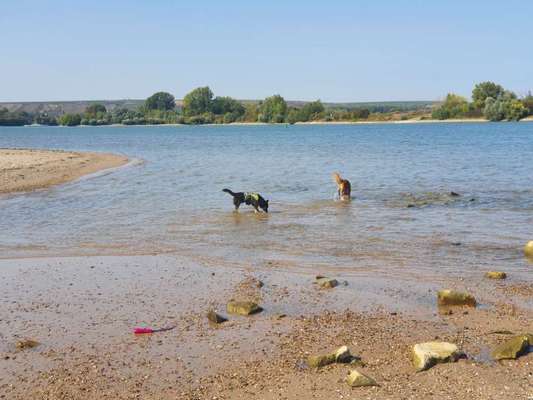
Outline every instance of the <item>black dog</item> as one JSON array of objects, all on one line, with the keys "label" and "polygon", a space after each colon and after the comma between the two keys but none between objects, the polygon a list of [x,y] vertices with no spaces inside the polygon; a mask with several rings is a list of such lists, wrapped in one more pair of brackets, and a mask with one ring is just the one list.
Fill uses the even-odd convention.
[{"label": "black dog", "polygon": [[238,192],[236,193],[228,189],[223,189],[222,191],[230,194],[233,198],[233,202],[236,210],[238,210],[240,205],[244,203],[253,206],[256,212],[259,212],[259,207],[266,213],[268,213],[268,209],[269,201],[264,199],[260,194],[251,192],[252,193]]}]

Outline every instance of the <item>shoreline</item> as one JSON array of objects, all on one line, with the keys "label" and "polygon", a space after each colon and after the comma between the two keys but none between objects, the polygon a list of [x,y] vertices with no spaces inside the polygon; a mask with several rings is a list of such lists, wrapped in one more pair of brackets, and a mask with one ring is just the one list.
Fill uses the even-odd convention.
[{"label": "shoreline", "polygon": [[[323,289],[314,284],[314,271],[301,272],[204,262],[181,256],[158,255],[154,256],[107,256],[0,260],[3,317],[0,321],[1,335],[0,352],[3,369],[0,373],[0,390],[10,399],[60,399],[79,400],[148,398],[159,399],[245,399],[312,398],[319,399],[363,397],[368,399],[443,398],[460,398],[469,392],[469,399],[527,398],[531,393],[528,384],[533,353],[511,360],[497,363],[490,361],[489,350],[510,337],[496,332],[511,331],[516,334],[533,331],[532,310],[521,308],[506,288],[516,283],[482,279],[467,283],[458,278],[449,278],[424,291],[426,299],[418,306],[397,306],[406,300],[418,303],[420,294],[409,291],[409,281],[397,283],[400,290],[387,286],[370,288],[365,279],[341,275],[335,277],[348,283],[331,289]],[[469,356],[456,363],[440,364],[423,373],[415,372],[410,360],[410,350],[413,344],[433,340],[455,342]],[[469,290],[483,303],[483,307],[460,309],[452,313],[438,313],[434,290],[441,287]],[[306,357],[335,349],[346,344],[353,354],[361,358],[363,365],[356,366],[334,364],[317,371],[306,366]],[[246,317],[227,314],[225,307],[230,299],[255,301],[265,309],[261,313]],[[379,387],[350,389],[344,381],[346,374],[353,367],[378,380]],[[145,325],[153,327],[176,327],[171,330],[150,335],[132,335],[133,327]],[[230,320],[215,326],[207,321],[206,312],[215,309]],[[33,339],[40,343],[36,348],[20,350],[14,345],[21,339]],[[494,298],[492,291],[502,295]]]},{"label": "shoreline", "polygon": [[128,158],[124,156],[106,153],[78,152],[59,150],[17,149],[0,149],[0,194],[5,194],[37,190],[74,181],[83,177],[109,169],[119,167],[128,163]]},{"label": "shoreline", "polygon": [[[444,120],[426,119],[389,120],[378,121],[374,120],[344,121],[312,121],[298,122],[291,124],[287,122],[279,123],[249,122],[216,123],[200,124],[182,124],[178,123],[164,124],[150,124],[130,125],[120,124],[98,125],[79,125],[70,127],[64,126],[50,126],[61,128],[91,128],[114,127],[120,128],[129,127],[176,127],[199,126],[247,126],[290,125],[364,125],[387,124],[425,124],[454,123],[458,124],[467,123],[494,123],[486,119],[480,118],[465,118],[463,119],[448,119]],[[518,121],[499,121],[495,123],[519,122],[517,123],[533,122],[533,116],[529,116]],[[48,127],[48,125],[31,124],[33,125],[25,125],[22,127]]]}]

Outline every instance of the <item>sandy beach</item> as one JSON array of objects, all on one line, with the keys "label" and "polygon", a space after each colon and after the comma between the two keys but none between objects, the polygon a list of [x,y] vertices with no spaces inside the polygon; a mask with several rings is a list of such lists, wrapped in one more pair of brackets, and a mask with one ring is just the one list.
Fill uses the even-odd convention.
[{"label": "sandy beach", "polygon": [[44,188],[72,181],[89,174],[127,164],[128,159],[124,156],[109,154],[82,152],[72,152],[56,150],[6,149],[0,149],[0,193],[21,192]]},{"label": "sandy beach", "polygon": [[[529,399],[533,394],[533,354],[498,362],[491,360],[490,350],[514,335],[533,331],[533,313],[523,306],[533,294],[531,283],[488,280],[481,275],[475,283],[454,279],[428,284],[427,307],[412,307],[419,296],[409,289],[410,282],[374,282],[348,275],[335,276],[342,284],[334,289],[319,288],[310,272],[288,270],[274,266],[260,271],[244,266],[218,264],[216,259],[193,260],[185,257],[157,255],[153,256],[79,257],[0,260],[2,299],[0,397],[8,399],[330,399],[362,398],[369,399]],[[435,340],[456,343],[467,356],[455,363],[440,364],[424,372],[416,372],[410,359],[413,344]],[[436,306],[436,289],[444,287],[467,290],[476,296],[481,306],[441,311]],[[344,344],[360,359],[356,366],[333,364],[317,370],[306,365],[308,355],[328,353]],[[231,300],[254,300],[264,308],[261,313],[247,317],[227,314],[226,303]],[[353,367],[377,380],[379,387],[349,388],[345,381],[346,375]],[[144,325],[158,328],[175,327],[168,331],[144,335],[133,335],[134,327]],[[215,326],[206,317],[208,310],[216,310],[230,320]],[[39,342],[35,348],[17,349],[17,342],[26,339]]]},{"label": "sandy beach", "polygon": [[[490,352],[511,338],[533,332],[533,284],[526,274],[508,268],[506,280],[487,279],[482,268],[474,270],[469,266],[452,274],[415,273],[391,264],[386,273],[373,270],[371,261],[382,253],[373,253],[352,268],[338,268],[325,262],[312,269],[287,259],[280,251],[264,259],[256,248],[255,266],[245,258],[218,257],[212,249],[201,252],[154,251],[144,254],[116,250],[116,255],[69,255],[81,250],[64,251],[62,256],[0,256],[0,399],[21,400],[182,399],[186,400],[261,399],[394,399],[531,399],[533,395],[533,355],[529,347],[516,359],[494,361]],[[30,150],[1,150],[2,192],[30,190],[73,180],[83,175],[124,164],[127,158],[104,154]],[[465,355],[455,362],[439,364],[418,373],[412,362],[413,345],[432,341],[454,343]],[[438,308],[437,291],[449,288],[474,295],[478,307]],[[316,369],[309,366],[309,356],[326,354],[346,345],[354,357],[353,364],[336,363]],[[249,316],[232,315],[226,309],[230,301],[254,301],[263,311]],[[352,368],[376,380],[377,386],[351,388],[345,379]],[[224,216],[238,222],[241,230],[249,223],[256,228],[262,217],[246,212]],[[434,257],[442,252],[457,253],[468,251],[468,243],[440,243]],[[337,279],[338,286],[326,289],[317,284],[317,274]],[[171,328],[167,331],[135,336],[134,327]],[[229,320],[215,325],[206,316],[212,309]],[[526,267],[530,265],[522,255],[522,247],[514,250]],[[198,216],[190,226],[194,231],[200,228]],[[320,254],[327,254],[327,249],[319,248]]]}]

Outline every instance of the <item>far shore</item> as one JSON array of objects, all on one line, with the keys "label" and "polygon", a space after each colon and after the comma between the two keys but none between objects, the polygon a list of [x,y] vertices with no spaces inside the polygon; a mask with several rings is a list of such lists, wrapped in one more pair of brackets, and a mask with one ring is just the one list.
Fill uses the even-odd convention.
[{"label": "far shore", "polygon": [[[465,118],[461,119],[447,119],[443,120],[431,119],[417,119],[395,120],[385,120],[381,121],[373,120],[343,121],[313,121],[297,122],[293,125],[364,125],[387,124],[420,124],[443,123],[489,123],[489,120],[482,118]],[[287,122],[279,123],[251,122],[235,122],[226,124],[216,124],[214,123],[193,125],[195,124],[181,124],[177,123],[165,124],[146,124],[130,125],[120,124],[98,125],[84,125],[72,126],[81,128],[94,127],[144,127],[148,126],[152,127],[177,126],[175,127],[186,126],[253,126],[276,125],[292,125]],[[533,116],[529,116],[516,122],[533,122]],[[32,124],[34,125],[24,125],[27,127],[38,127],[47,125]],[[63,128],[67,128],[64,126],[57,126]],[[505,123],[506,121],[501,121]]]},{"label": "far shore", "polygon": [[73,152],[58,150],[7,149],[0,149],[0,193],[22,192],[45,188],[75,180],[83,176],[104,170],[121,166],[128,162],[128,158],[124,156],[104,153],[80,152]]}]

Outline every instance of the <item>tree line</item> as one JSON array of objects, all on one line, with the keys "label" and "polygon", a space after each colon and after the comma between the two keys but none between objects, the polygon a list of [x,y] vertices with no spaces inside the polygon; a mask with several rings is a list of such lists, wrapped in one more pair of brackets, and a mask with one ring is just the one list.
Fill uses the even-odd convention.
[{"label": "tree line", "polygon": [[407,110],[418,107],[409,104],[387,105],[377,103],[364,107],[349,105],[342,107],[325,107],[320,100],[300,104],[299,106],[289,106],[284,98],[278,94],[266,98],[260,101],[241,101],[225,96],[215,96],[209,87],[200,87],[193,90],[184,97],[182,102],[178,105],[174,96],[166,92],[158,92],[147,98],[141,107],[134,110],[123,108],[115,108],[108,110],[103,104],[95,103],[88,106],[83,113],[65,113],[56,117],[43,113],[32,114],[21,112],[10,112],[6,109],[0,109],[0,125],[25,125],[32,124],[72,126],[85,125],[94,126],[116,124],[131,125],[176,124],[224,124],[236,122],[289,123],[316,121],[354,121],[365,120],[373,116],[379,120],[378,116]]},{"label": "tree line", "polygon": [[283,97],[278,94],[268,97],[261,101],[241,101],[225,96],[215,96],[209,87],[199,87],[188,93],[179,105],[173,95],[167,92],[158,92],[147,98],[141,106],[134,110],[119,107],[108,110],[103,104],[95,103],[91,104],[81,113],[65,113],[56,117],[43,112],[32,114],[19,111],[11,112],[4,108],[0,108],[0,125],[9,125],[14,126],[31,124],[72,126],[85,125],[95,126],[117,124],[132,125],[179,124],[224,124],[238,122],[289,123],[316,121],[359,121],[363,120],[382,121],[417,118],[441,120],[459,118],[476,118],[483,117],[492,121],[510,120],[515,121],[533,114],[533,98],[531,94],[520,99],[515,94],[492,82],[483,82],[475,85],[472,94],[472,103],[463,97],[452,93],[448,94],[444,102],[430,111],[415,105],[390,105],[376,103],[365,107],[350,106],[326,108],[320,100],[304,103],[298,106],[289,106]]},{"label": "tree line", "polygon": [[485,118],[490,121],[518,121],[530,115],[533,115],[533,96],[530,92],[520,100],[514,92],[505,89],[500,85],[490,81],[486,81],[475,85],[472,92],[472,102],[468,102],[466,98],[453,93],[449,93],[442,104],[433,110],[432,114],[432,118],[440,120],[463,118]]}]

